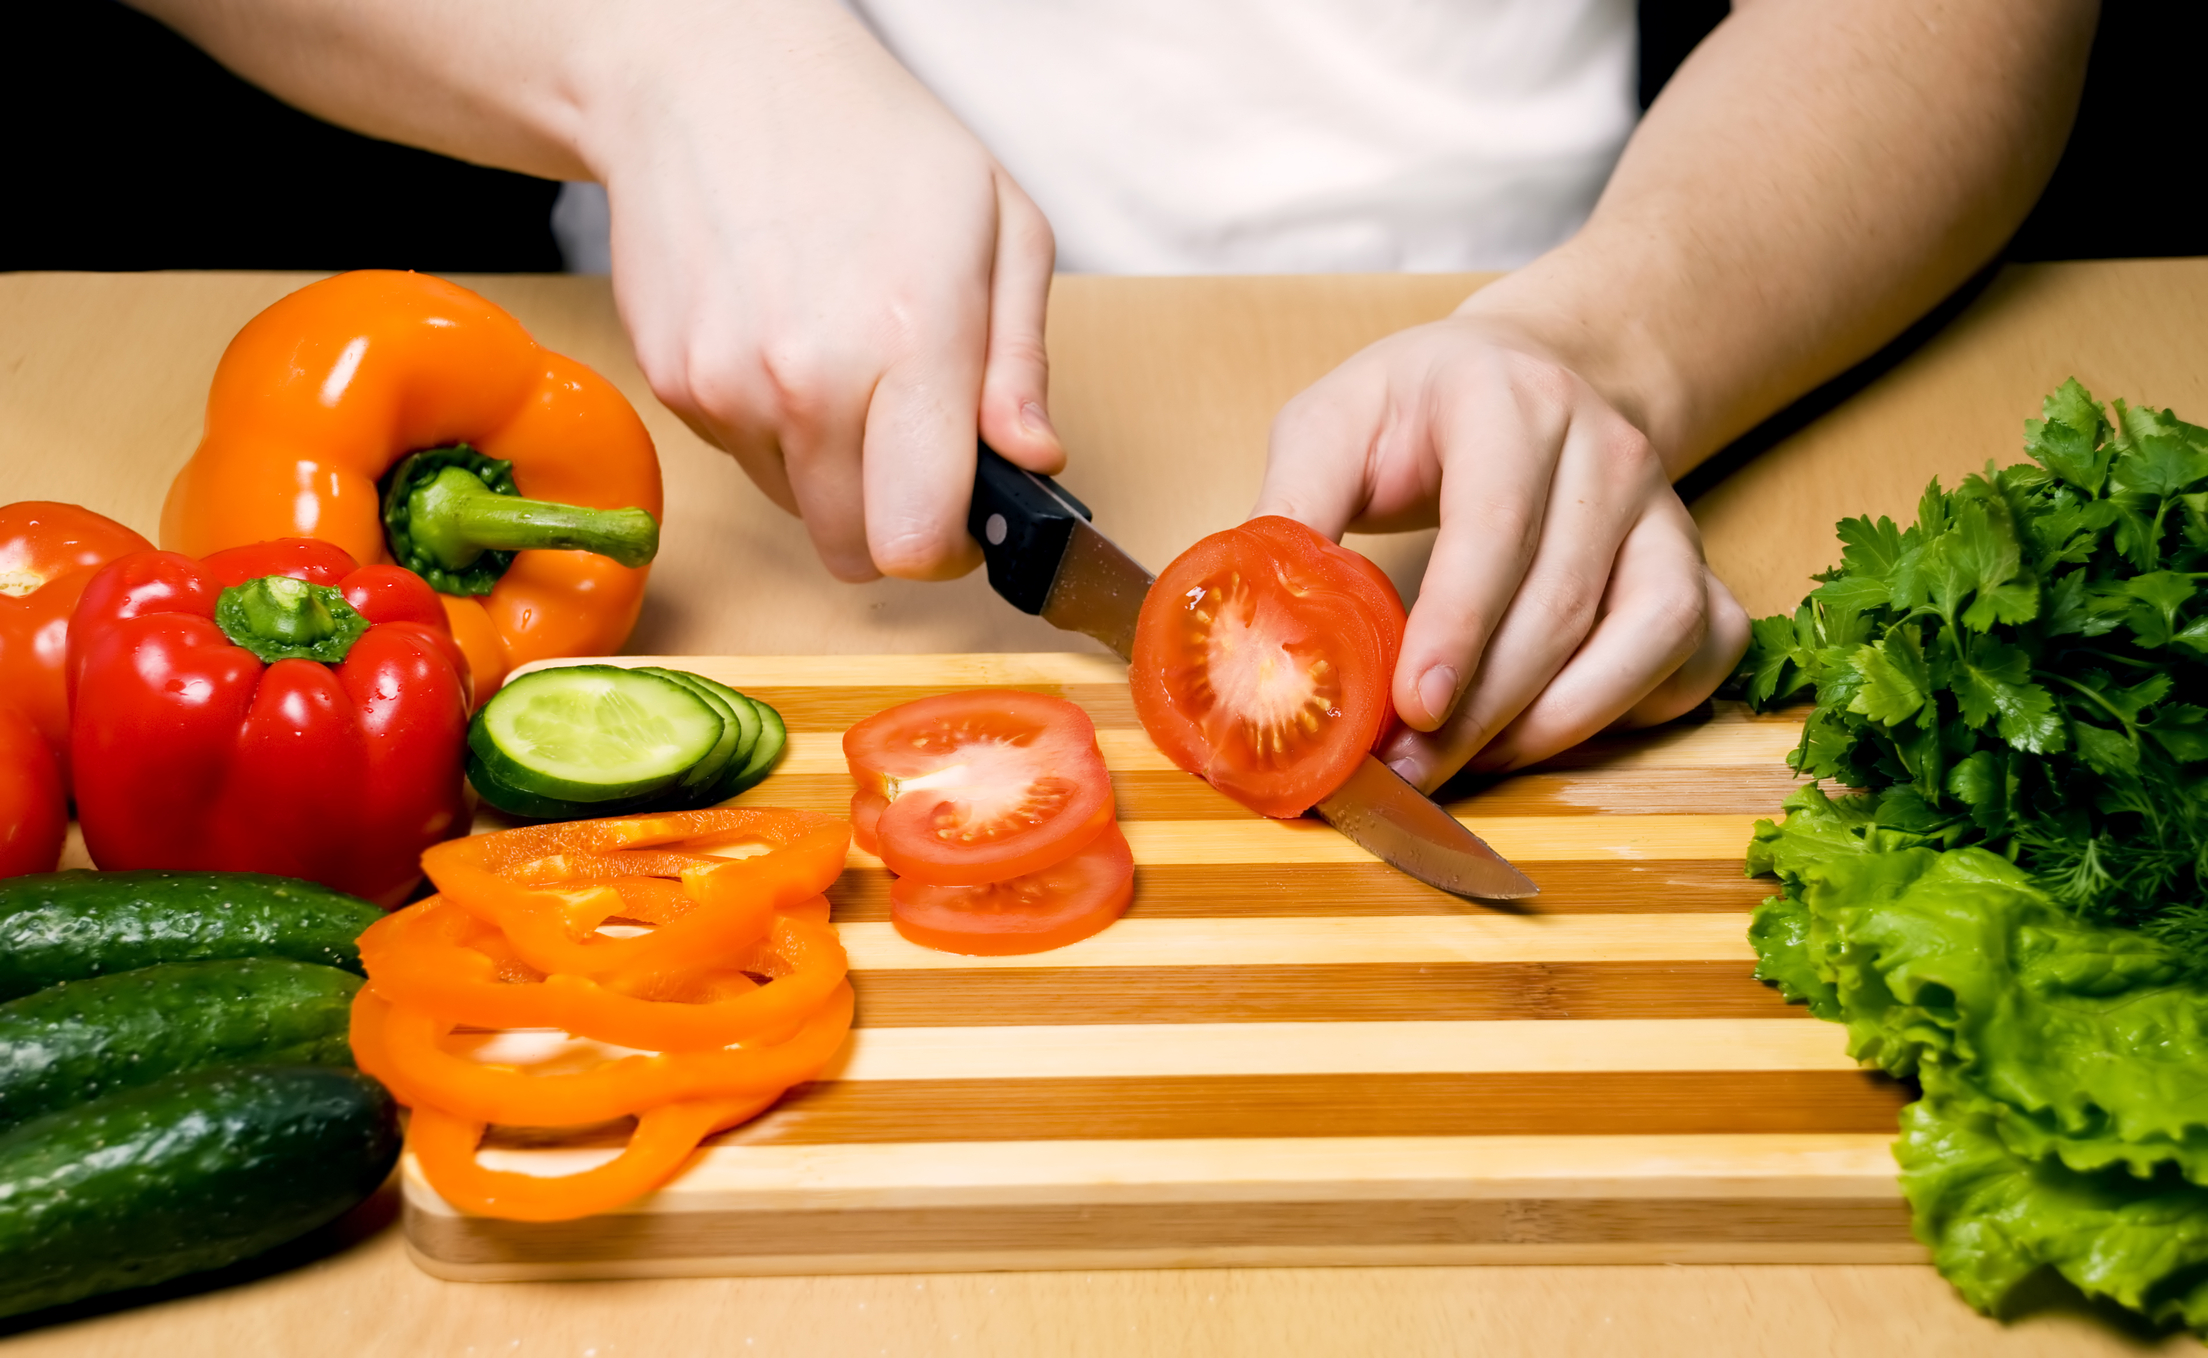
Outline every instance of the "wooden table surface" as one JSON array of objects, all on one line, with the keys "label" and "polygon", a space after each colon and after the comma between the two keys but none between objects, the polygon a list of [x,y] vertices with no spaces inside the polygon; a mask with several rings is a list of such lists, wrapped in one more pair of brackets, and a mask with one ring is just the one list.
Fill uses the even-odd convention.
[{"label": "wooden table surface", "polygon": [[[2125,1331],[2054,1291],[2005,1328],[1970,1313],[1928,1267],[1740,1266],[1289,1269],[742,1279],[569,1284],[452,1284],[426,1278],[404,1259],[386,1196],[279,1259],[133,1307],[89,1306],[0,1340],[9,1353],[183,1357],[314,1352],[371,1355],[1009,1354],[1741,1354],[2116,1354],[2195,1351],[2193,1340]],[[1832,520],[1864,510],[1907,518],[1928,475],[1947,479],[2020,454],[2021,422],[2062,378],[2202,419],[2208,399],[2208,260],[2034,266],[2005,273],[1947,332],[1853,400],[1721,484],[1695,505],[1713,563],[1754,612],[1788,609],[1835,554]],[[1358,347],[1397,328],[1441,315],[1481,280],[1463,276],[1340,276],[1261,279],[1059,279],[1052,303],[1053,414],[1074,459],[1065,479],[1123,547],[1155,567],[1201,534],[1239,520],[1256,494],[1270,416],[1282,401]],[[817,566],[803,532],[650,397],[634,367],[603,279],[507,277],[467,280],[516,314],[544,342],[605,372],[635,400],[659,444],[668,482],[665,546],[633,650],[668,653],[926,652],[1065,649],[1077,639],[1002,606],[977,575],[949,585],[837,585]],[[33,497],[81,502],[153,535],[165,487],[196,441],[208,375],[231,333],[303,277],[274,275],[0,275],[0,503]],[[1411,594],[1431,534],[1358,540]]]}]

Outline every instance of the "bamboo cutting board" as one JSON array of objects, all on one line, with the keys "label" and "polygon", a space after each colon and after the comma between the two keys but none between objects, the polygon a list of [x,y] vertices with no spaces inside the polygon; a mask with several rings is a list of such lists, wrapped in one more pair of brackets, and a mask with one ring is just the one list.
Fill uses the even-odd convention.
[{"label": "bamboo cutting board", "polygon": [[[1773,814],[1793,783],[1783,761],[1800,725],[1728,705],[1650,733],[1600,740],[1452,804],[1452,810],[1543,887],[1537,900],[1508,911],[1459,900],[1396,873],[1320,823],[1260,820],[1165,761],[1136,723],[1120,663],[1099,656],[1045,655],[628,658],[700,671],[775,705],[792,730],[785,763],[744,801],[842,812],[852,791],[838,741],[849,724],[894,703],[953,688],[1008,685],[1065,695],[1094,717],[1138,870],[1129,916],[1093,939],[1038,957],[964,959],[906,944],[888,922],[888,873],[858,849],[831,895],[859,1003],[853,1039],[830,1069],[754,1121],[713,1139],[670,1187],[619,1212],[564,1224],[519,1224],[458,1214],[405,1163],[405,1231],[414,1259],[433,1275],[474,1280],[742,1274],[1235,1265],[1647,1262],[1918,1262],[1888,1148],[1906,1089],[1849,1061],[1841,1034],[1753,980],[1746,914],[1769,889],[1739,866],[1755,818]],[[537,1139],[495,1134],[481,1154],[493,1168],[565,1174],[611,1157],[626,1125]]]}]

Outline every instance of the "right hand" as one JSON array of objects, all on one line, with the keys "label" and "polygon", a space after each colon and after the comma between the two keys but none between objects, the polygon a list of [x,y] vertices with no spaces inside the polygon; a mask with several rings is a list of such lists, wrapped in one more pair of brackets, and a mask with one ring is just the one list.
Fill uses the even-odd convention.
[{"label": "right hand", "polygon": [[806,0],[737,14],[686,6],[688,27],[633,35],[654,48],[654,62],[609,61],[600,70],[653,70],[655,79],[616,84],[592,102],[580,151],[609,189],[615,295],[651,389],[703,437],[730,452],[769,497],[804,520],[821,559],[839,579],[942,579],[965,573],[980,559],[965,526],[979,435],[1016,464],[1047,474],[1062,469],[1064,455],[1048,417],[1043,321],[1054,259],[1053,234],[1039,210],[966,129],[833,0]]}]

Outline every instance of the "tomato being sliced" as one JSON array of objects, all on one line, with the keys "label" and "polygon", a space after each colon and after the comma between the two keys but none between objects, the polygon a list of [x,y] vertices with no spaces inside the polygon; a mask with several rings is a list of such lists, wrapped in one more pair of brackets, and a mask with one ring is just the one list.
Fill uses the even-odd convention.
[{"label": "tomato being sliced", "polygon": [[1081,852],[1041,871],[978,887],[933,885],[902,877],[891,886],[892,922],[899,933],[912,942],[945,952],[989,956],[1040,953],[1096,934],[1123,914],[1131,901],[1133,861],[1125,836],[1116,823],[1107,825]]},{"label": "tomato being sliced", "polygon": [[1383,672],[1392,679],[1408,615],[1398,590],[1381,568],[1360,553],[1333,542],[1301,522],[1281,516],[1268,516],[1252,519],[1239,526],[1241,530],[1257,534],[1320,573],[1329,584],[1360,599],[1380,626],[1383,649]]},{"label": "tomato being sliced", "polygon": [[1227,530],[1201,540],[1167,567],[1149,593],[1139,619],[1130,672],[1133,699],[1144,728],[1167,756],[1258,813],[1279,817],[1296,817],[1339,787],[1380,736],[1391,708],[1392,657],[1399,649],[1403,616],[1398,598],[1389,613],[1375,583],[1280,526],[1282,520]]},{"label": "tomato being sliced", "polygon": [[886,800],[874,832],[883,861],[898,875],[940,884],[977,886],[1040,870],[1084,848],[1114,816],[1110,783],[1090,719],[1079,707],[1063,699],[1015,690],[976,689],[930,697],[894,707],[858,723],[844,735],[843,749],[861,792],[875,792]]}]

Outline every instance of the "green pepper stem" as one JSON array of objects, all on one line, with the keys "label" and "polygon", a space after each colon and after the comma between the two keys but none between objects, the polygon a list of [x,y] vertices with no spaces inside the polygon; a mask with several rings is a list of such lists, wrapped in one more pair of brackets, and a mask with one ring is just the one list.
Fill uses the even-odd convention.
[{"label": "green pepper stem", "polygon": [[254,653],[266,664],[282,659],[305,659],[332,664],[343,660],[353,643],[370,628],[368,621],[345,600],[340,590],[285,576],[269,575],[225,589],[218,598],[214,619],[230,640]]},{"label": "green pepper stem", "polygon": [[407,499],[407,525],[414,545],[447,570],[464,570],[487,550],[512,551],[535,549],[583,550],[605,555],[623,566],[636,567],[650,562],[656,554],[660,527],[642,508],[602,510],[502,495],[488,488],[480,477],[463,468],[450,465],[411,491]]},{"label": "green pepper stem", "polygon": [[239,587],[239,607],[246,625],[258,636],[287,646],[310,646],[338,631],[337,619],[308,581],[274,575],[255,579]]}]

